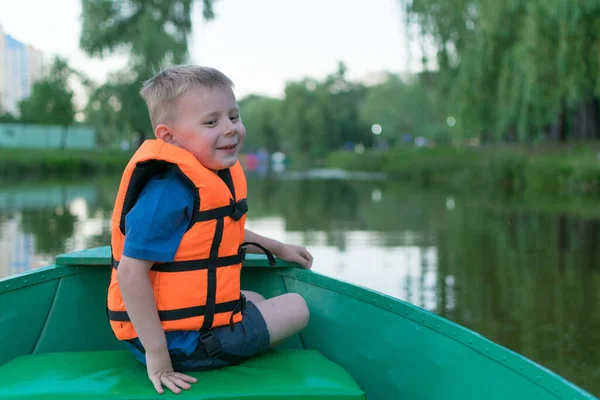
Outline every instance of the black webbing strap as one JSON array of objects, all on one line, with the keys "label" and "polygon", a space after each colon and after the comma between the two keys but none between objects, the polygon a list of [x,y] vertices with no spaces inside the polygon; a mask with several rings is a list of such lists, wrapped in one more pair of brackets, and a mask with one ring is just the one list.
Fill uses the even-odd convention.
[{"label": "black webbing strap", "polygon": [[[209,265],[209,259],[201,259],[197,260],[179,261],[161,263],[155,263],[150,270],[160,272],[182,272],[198,270],[208,269]],[[243,248],[237,255],[221,257],[217,258],[216,263],[216,268],[239,264],[245,260],[245,252]],[[118,262],[113,259],[112,262],[112,266],[114,269],[118,269]]]},{"label": "black webbing strap", "polygon": [[[180,359],[178,354],[171,356],[173,362],[183,361],[186,359],[203,359],[205,358],[220,359],[232,365],[240,364],[250,358],[250,356],[242,356],[224,353],[219,342],[215,337],[212,330],[207,331],[201,331],[199,343],[193,353],[189,356],[185,356]],[[173,358],[175,355],[175,361]]]},{"label": "black webbing strap", "polygon": [[243,199],[237,202],[230,198],[230,204],[226,206],[216,208],[208,210],[196,212],[194,216],[194,222],[202,222],[225,217],[230,217],[236,221],[242,218],[242,216],[248,212],[248,206],[247,199]]},{"label": "black webbing strap", "polygon": [[242,247],[249,245],[255,246],[257,247],[264,252],[268,259],[270,267],[275,267],[276,265],[276,261],[274,256],[271,251],[270,251],[263,246],[255,242],[244,242],[239,246]]},{"label": "black webbing strap", "polygon": [[209,264],[207,272],[207,290],[206,307],[203,324],[201,328],[202,331],[208,330],[212,327],[215,310],[217,285],[216,284],[216,277],[218,253],[223,234],[224,226],[224,218],[218,218],[217,220],[215,232],[211,246],[209,258]]},{"label": "black webbing strap", "polygon": [[230,168],[225,168],[227,169],[219,170],[217,174],[223,181],[227,186],[230,192],[234,199],[236,199],[235,185],[234,184]]},{"label": "black webbing strap", "polygon": [[[240,300],[237,306],[232,311],[229,322],[230,327],[233,332],[234,329],[234,322],[233,320],[235,315],[245,309],[247,300],[244,294],[240,292]],[[244,330],[244,334],[246,333],[245,330],[244,325],[242,325],[242,329]]]},{"label": "black webbing strap", "polygon": [[[189,356],[182,352],[170,352],[170,356],[174,369],[176,369],[176,364],[180,362],[192,360],[200,360],[209,358],[214,359],[220,359],[231,365],[236,365],[242,363],[251,357],[249,356],[240,356],[222,352],[221,346],[219,342],[215,337],[212,330],[204,332],[200,332],[199,342],[193,352]],[[127,340],[128,342],[143,354],[145,354],[145,349],[137,339]]]},{"label": "black webbing strap", "polygon": [[[196,306],[192,307],[169,310],[159,310],[158,314],[161,321],[170,321],[194,317],[203,316],[206,311],[206,306]],[[213,314],[218,313],[231,312],[236,309],[240,300],[237,300],[220,303],[213,305]],[[130,322],[130,319],[126,311],[117,311],[107,310],[108,316],[111,321],[124,322]]]}]

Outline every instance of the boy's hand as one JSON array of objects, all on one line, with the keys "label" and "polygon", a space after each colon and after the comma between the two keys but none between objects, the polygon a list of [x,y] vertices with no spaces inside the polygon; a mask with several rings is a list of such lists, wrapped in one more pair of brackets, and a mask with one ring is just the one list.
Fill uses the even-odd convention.
[{"label": "boy's hand", "polygon": [[196,383],[197,379],[193,377],[180,373],[174,371],[168,351],[159,351],[161,352],[154,353],[146,352],[146,360],[148,375],[156,390],[161,395],[164,391],[162,387],[163,385],[168,388],[173,392],[177,394],[181,392],[181,388],[190,390],[191,386],[189,383]]},{"label": "boy's hand", "polygon": [[312,265],[313,258],[309,251],[304,247],[295,245],[287,244],[282,244],[281,249],[276,256],[286,261],[290,262],[294,262],[300,264],[303,268],[310,269]]}]

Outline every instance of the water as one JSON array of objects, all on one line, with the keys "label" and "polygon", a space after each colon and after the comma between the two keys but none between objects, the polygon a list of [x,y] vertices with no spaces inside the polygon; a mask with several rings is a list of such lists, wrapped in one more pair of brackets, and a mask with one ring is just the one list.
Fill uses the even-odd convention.
[{"label": "water", "polygon": [[[600,355],[595,350],[600,344],[600,207],[593,205],[528,202],[503,199],[498,197],[464,196],[361,176],[362,180],[333,179],[332,175],[311,174],[308,178],[296,175],[284,181],[249,177],[250,207],[247,228],[283,241],[306,245],[315,257],[314,270],[403,299],[473,329],[494,341],[536,361],[595,394],[600,394]],[[0,278],[51,263],[55,254],[109,244],[112,205],[119,177],[67,183],[42,182],[19,185],[3,185],[0,189]]]}]

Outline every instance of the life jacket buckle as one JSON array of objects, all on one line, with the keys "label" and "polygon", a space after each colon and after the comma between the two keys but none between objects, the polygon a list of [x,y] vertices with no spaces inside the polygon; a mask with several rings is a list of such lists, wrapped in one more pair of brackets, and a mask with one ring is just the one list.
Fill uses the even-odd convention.
[{"label": "life jacket buckle", "polygon": [[243,199],[236,203],[232,199],[231,202],[232,209],[231,218],[236,221],[240,220],[244,214],[246,214],[248,210],[247,200]]},{"label": "life jacket buckle", "polygon": [[222,351],[221,346],[218,342],[213,333],[212,330],[208,330],[208,331],[200,333],[200,341],[202,345],[208,356],[212,359],[218,358],[222,355]]}]

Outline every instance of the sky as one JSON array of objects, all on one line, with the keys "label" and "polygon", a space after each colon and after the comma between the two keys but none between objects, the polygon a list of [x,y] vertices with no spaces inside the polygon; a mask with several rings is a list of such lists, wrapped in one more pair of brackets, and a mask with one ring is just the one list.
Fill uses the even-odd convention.
[{"label": "sky", "polygon": [[[201,16],[201,1],[197,0],[193,20],[194,28],[190,40],[190,62],[214,67],[225,73],[234,81],[238,98],[252,93],[282,97],[286,81],[311,77],[320,79],[336,70],[338,61],[346,63],[349,78],[360,80],[369,79],[384,71],[400,73],[419,69],[418,57],[410,56],[398,0],[217,0],[215,7],[216,19],[206,23]],[[0,0],[0,23],[7,34],[44,52],[45,61],[57,54],[67,58],[72,66],[85,72],[98,82],[103,82],[108,74],[127,66],[127,55],[123,54],[102,59],[89,58],[78,47],[80,30],[81,0]]]}]

